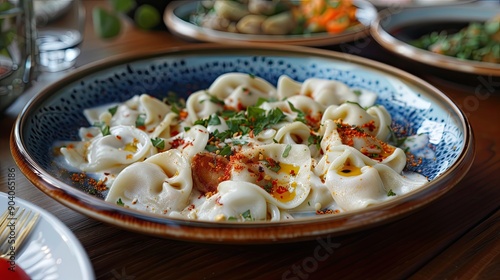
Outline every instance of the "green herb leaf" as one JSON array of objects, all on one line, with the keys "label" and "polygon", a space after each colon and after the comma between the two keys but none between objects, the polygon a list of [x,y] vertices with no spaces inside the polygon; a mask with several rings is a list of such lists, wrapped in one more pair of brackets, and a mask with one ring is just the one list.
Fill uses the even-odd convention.
[{"label": "green herb leaf", "polygon": [[308,138],[308,146],[315,145],[316,145],[318,149],[320,149],[320,145],[322,140],[322,136],[318,135],[310,134],[310,136]]},{"label": "green herb leaf", "polygon": [[264,190],[269,193],[273,193],[272,192],[273,187],[271,182],[267,182],[263,187]]},{"label": "green herb leaf", "polygon": [[303,123],[307,123],[305,117],[305,113],[303,111],[299,110],[290,102],[288,102],[289,105],[292,111],[297,113],[297,118],[296,116],[295,121],[298,121]]},{"label": "green herb leaf", "polygon": [[213,104],[223,105],[221,106],[225,105],[224,101],[212,95],[207,92],[205,93],[209,95],[209,98],[210,102],[215,103]]},{"label": "green herb leaf", "polygon": [[110,127],[104,122],[96,122],[92,125],[99,128],[103,136],[106,136],[111,134],[110,131]]},{"label": "green herb leaf", "polygon": [[165,143],[164,139],[157,137],[156,138],[152,138],[151,140],[154,147],[159,148],[157,149],[161,150],[165,149]]},{"label": "green herb leaf", "polygon": [[108,111],[113,117],[116,113],[118,108],[118,104],[117,106],[112,107],[108,109]]},{"label": "green herb leaf", "polygon": [[277,173],[281,168],[280,163],[276,161],[271,158],[268,158],[268,159],[261,160],[265,166],[272,171]]},{"label": "green herb leaf", "polygon": [[246,221],[251,221],[253,220],[250,209],[246,211],[241,214],[242,218]]},{"label": "green herb leaf", "polygon": [[206,150],[210,152],[214,152],[218,150],[218,147],[214,145],[207,145],[205,146],[205,150]]},{"label": "green herb leaf", "polygon": [[218,116],[214,114],[212,116],[211,114],[208,120],[207,125],[211,125],[215,126],[216,125],[220,125],[221,123],[221,122]]},{"label": "green herb leaf", "polygon": [[146,115],[144,114],[139,114],[137,117],[136,121],[135,123],[136,127],[141,127],[145,126]]},{"label": "green herb leaf", "polygon": [[125,205],[120,197],[116,202],[116,204],[120,206],[124,206]]},{"label": "green herb leaf", "polygon": [[232,150],[230,146],[228,145],[225,146],[221,149],[220,150],[219,155],[226,156],[228,156],[232,154]]},{"label": "green herb leaf", "polygon": [[284,150],[282,156],[285,158],[289,156],[289,153],[292,147],[290,144],[287,144],[287,145]]},{"label": "green herb leaf", "polygon": [[396,192],[395,194],[392,189],[390,189],[387,194],[387,196],[396,196]]}]

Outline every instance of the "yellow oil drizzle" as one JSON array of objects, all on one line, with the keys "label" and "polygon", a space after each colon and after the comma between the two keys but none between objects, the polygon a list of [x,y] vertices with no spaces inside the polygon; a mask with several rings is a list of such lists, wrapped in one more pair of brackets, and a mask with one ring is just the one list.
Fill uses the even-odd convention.
[{"label": "yellow oil drizzle", "polygon": [[351,164],[349,160],[347,160],[344,164],[342,168],[338,169],[337,172],[339,175],[348,177],[362,175],[361,170],[359,167],[352,165]]},{"label": "yellow oil drizzle", "polygon": [[137,151],[137,143],[129,143],[124,146],[124,150],[127,151],[134,153]]},{"label": "yellow oil drizzle", "polygon": [[278,173],[283,173],[289,175],[297,175],[299,171],[300,167],[294,165],[283,163],[281,161],[280,166],[280,171],[279,169]]},{"label": "yellow oil drizzle", "polygon": [[[278,201],[283,202],[288,202],[294,199],[296,195],[295,188],[294,186],[292,193],[288,190],[284,191],[286,192],[278,193],[277,189],[274,190],[272,194]],[[296,184],[294,181],[292,184],[293,187],[294,183],[296,186]]]}]

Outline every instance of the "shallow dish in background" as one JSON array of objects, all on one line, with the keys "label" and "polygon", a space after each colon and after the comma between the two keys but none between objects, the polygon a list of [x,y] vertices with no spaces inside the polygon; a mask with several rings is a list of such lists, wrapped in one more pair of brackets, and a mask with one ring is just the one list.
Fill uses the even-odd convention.
[{"label": "shallow dish in background", "polygon": [[[202,242],[251,243],[288,242],[310,239],[319,236],[344,234],[388,222],[408,214],[437,199],[458,183],[472,164],[474,150],[472,130],[465,116],[455,104],[441,92],[425,82],[405,72],[380,63],[346,54],[304,47],[257,44],[245,46],[235,45],[197,44],[155,53],[134,53],[115,57],[85,66],[46,88],[28,103],[16,121],[11,138],[11,148],[14,158],[20,169],[35,186],[54,199],[65,205],[90,217],[128,230],[161,237]],[[86,192],[80,184],[74,183],[66,171],[55,165],[52,147],[55,141],[78,139],[78,128],[87,124],[82,109],[113,102],[124,101],[135,95],[146,92],[155,97],[162,97],[171,90],[184,96],[201,89],[205,89],[220,75],[229,72],[240,72],[251,73],[275,85],[279,76],[285,74],[300,82],[311,77],[334,79],[345,83],[349,86],[373,91],[378,94],[377,104],[384,105],[397,123],[420,133],[428,133],[436,147],[435,159],[420,165],[421,172],[432,181],[416,191],[368,208],[334,215],[317,215],[313,217],[281,222],[222,223],[170,218],[138,211],[107,202]]]},{"label": "shallow dish in background", "polygon": [[10,201],[12,201],[21,209],[25,208],[40,214],[40,219],[28,238],[24,241],[24,245],[16,255],[16,263],[29,275],[31,279],[58,279],[91,280],[95,278],[92,266],[86,252],[78,240],[71,231],[64,224],[51,214],[37,206],[20,198],[14,197],[14,199],[8,198],[6,193],[0,193],[0,205],[2,205],[0,212],[4,211]]},{"label": "shallow dish in background", "polygon": [[394,13],[380,13],[380,15],[371,27],[371,34],[378,43],[388,50],[394,53],[416,62],[430,65],[439,68],[473,74],[500,76],[500,64],[461,59],[454,57],[439,54],[412,46],[410,42],[434,31],[449,30],[455,30],[455,32],[472,22],[484,22],[492,18],[496,15],[500,14],[500,6],[496,5],[458,5],[457,6],[425,7],[401,10]]},{"label": "shallow dish in background", "polygon": [[397,7],[404,8],[408,8],[428,6],[434,6],[463,4],[468,3],[475,2],[478,0],[367,0],[371,3],[378,8]]},{"label": "shallow dish in background", "polygon": [[170,32],[180,37],[191,40],[219,43],[223,42],[228,43],[272,43],[307,46],[322,46],[338,44],[357,40],[369,35],[369,30],[370,24],[374,21],[377,16],[377,12],[374,6],[364,0],[354,0],[353,2],[358,8],[356,15],[360,24],[354,26],[339,34],[332,34],[324,32],[304,35],[258,35],[224,32],[198,26],[189,22],[185,19],[192,13],[195,12],[199,1],[173,1],[167,7],[164,14],[164,21]]}]

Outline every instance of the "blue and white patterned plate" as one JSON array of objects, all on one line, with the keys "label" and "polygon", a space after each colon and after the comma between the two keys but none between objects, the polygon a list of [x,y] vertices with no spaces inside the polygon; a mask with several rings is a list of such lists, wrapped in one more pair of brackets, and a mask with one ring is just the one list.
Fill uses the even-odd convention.
[{"label": "blue and white patterned plate", "polygon": [[[212,44],[199,44],[157,53],[137,53],[117,57],[84,67],[45,89],[30,101],[18,118],[12,136],[12,148],[14,157],[21,170],[33,184],[58,201],[93,218],[127,229],[169,238],[213,242],[269,242],[275,240],[292,241],[305,239],[320,235],[338,233],[361,229],[400,217],[436,199],[454,186],[464,175],[471,165],[474,155],[473,135],[469,123],[458,107],[442,93],[427,83],[407,73],[380,63],[350,55],[303,47],[262,45],[238,46],[227,46]],[[428,134],[431,148],[427,146],[411,152],[429,155],[416,170],[429,178],[430,183],[418,190],[390,201],[361,210],[337,215],[328,215],[297,221],[274,223],[228,224],[170,219],[116,206],[86,192],[80,184],[74,184],[67,172],[54,164],[54,154],[51,148],[54,142],[60,140],[77,140],[79,127],[88,125],[81,111],[85,108],[112,102],[124,101],[137,94],[147,93],[160,98],[172,91],[184,96],[201,89],[205,89],[220,75],[229,72],[247,72],[263,78],[276,85],[279,76],[285,74],[298,81],[311,77],[339,80],[352,87],[370,90],[378,94],[377,103],[385,106],[393,117],[394,124],[403,127],[410,134]]]}]

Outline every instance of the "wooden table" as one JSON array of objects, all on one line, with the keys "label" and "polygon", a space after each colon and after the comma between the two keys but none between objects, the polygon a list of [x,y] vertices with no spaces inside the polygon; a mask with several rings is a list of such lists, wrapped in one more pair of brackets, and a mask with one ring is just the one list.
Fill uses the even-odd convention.
[{"label": "wooden table", "polygon": [[[87,251],[98,279],[305,279],[487,279],[492,279],[500,275],[499,207],[500,203],[500,130],[500,82],[489,77],[466,75],[431,68],[396,57],[380,47],[369,37],[349,44],[333,47],[334,49],[373,58],[402,68],[430,82],[449,96],[466,114],[470,120],[475,134],[477,153],[473,167],[457,186],[441,198],[413,214],[392,223],[364,231],[343,236],[290,244],[251,245],[245,246],[202,244],[162,239],[125,231],[90,219],[61,205],[44,194],[27,181],[15,164],[8,149],[9,135],[16,116],[26,101],[42,87],[66,73],[44,74],[30,90],[3,114],[1,119],[0,156],[0,190],[6,192],[8,169],[15,169],[17,196],[42,207],[52,213],[73,231]],[[166,31],[144,32],[128,24],[120,38],[107,41],[96,39],[91,28],[91,18],[88,17],[84,40],[78,66],[113,55],[130,52],[140,48],[158,50],[191,43],[175,37]],[[102,5],[97,1],[84,1],[89,16],[93,5]],[[334,245],[328,248],[322,247],[326,241]]]}]

